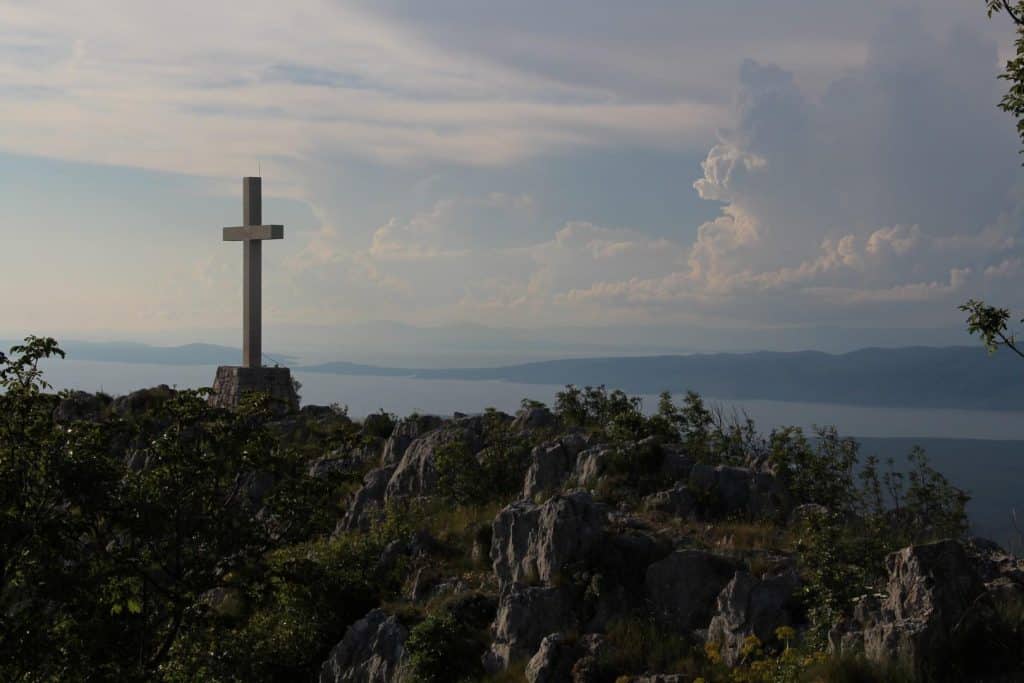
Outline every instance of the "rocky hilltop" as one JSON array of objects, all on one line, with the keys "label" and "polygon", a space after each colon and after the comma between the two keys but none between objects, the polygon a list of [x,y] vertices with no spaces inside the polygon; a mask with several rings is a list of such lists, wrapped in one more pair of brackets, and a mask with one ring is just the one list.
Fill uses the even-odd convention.
[{"label": "rocky hilltop", "polygon": [[477,415],[349,418],[341,407],[309,406],[281,417],[256,398],[236,413],[207,405],[203,393],[157,388],[118,398],[80,393],[45,394],[32,378],[12,383],[8,374],[0,427],[5,482],[17,481],[47,506],[26,524],[7,487],[3,605],[5,642],[0,642],[0,670],[8,680],[116,680],[447,681],[613,682],[754,681],[1011,681],[1024,677],[1024,563],[989,541],[965,536],[964,496],[914,452],[910,472],[895,472],[857,454],[857,444],[828,429],[811,438],[792,428],[761,434],[749,423],[722,420],[691,393],[678,402],[665,395],[657,415],[647,417],[622,392],[568,387],[552,407],[528,403],[515,416],[489,410]]},{"label": "rocky hilltop", "polygon": [[[825,631],[821,649],[795,647],[817,627],[810,614],[814,606],[800,556],[801,535],[817,520],[835,513],[824,505],[801,502],[788,485],[786,472],[756,455],[739,466],[701,463],[682,444],[651,436],[626,444],[612,442],[599,432],[562,427],[560,419],[544,407],[531,407],[514,416],[488,415],[532,446],[518,499],[501,508],[468,550],[476,571],[453,572],[450,541],[423,541],[423,530],[389,549],[410,559],[411,576],[404,598],[453,616],[469,630],[488,624],[478,643],[482,667],[491,674],[535,682],[688,681],[731,670],[726,680],[786,680],[783,668],[802,669],[827,681],[829,666],[857,668],[884,681],[897,674],[913,680],[964,680],[965,675],[984,680],[1010,680],[1024,647],[1019,620],[1024,613],[1024,563],[983,539],[950,538],[907,546],[885,556],[877,591],[860,596]],[[445,444],[469,444],[473,458],[487,458],[484,417],[457,417],[449,421],[416,417],[399,422],[359,491],[338,531],[372,525],[390,504],[410,505],[439,496],[438,450]],[[415,680],[407,647],[410,632],[395,616],[377,608],[351,627],[322,668],[320,682]],[[619,496],[612,487],[623,452],[649,469],[635,496]],[[682,661],[695,646],[703,652],[704,668]],[[650,667],[660,658],[665,670]]]}]

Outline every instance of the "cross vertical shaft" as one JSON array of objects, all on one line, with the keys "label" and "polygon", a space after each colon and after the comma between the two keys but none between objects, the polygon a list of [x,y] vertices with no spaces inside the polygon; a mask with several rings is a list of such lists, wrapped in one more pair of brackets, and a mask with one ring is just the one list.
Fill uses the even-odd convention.
[{"label": "cross vertical shaft", "polygon": [[243,241],[243,368],[262,368],[261,315],[262,240],[284,239],[284,229],[282,225],[262,225],[261,177],[244,177],[243,182],[243,225],[223,228],[224,241]]},{"label": "cross vertical shaft", "polygon": [[[244,240],[243,255],[243,367],[262,367],[261,330],[261,288],[262,240]],[[261,189],[261,177],[245,177],[243,181],[243,226],[257,226],[262,224]]]}]

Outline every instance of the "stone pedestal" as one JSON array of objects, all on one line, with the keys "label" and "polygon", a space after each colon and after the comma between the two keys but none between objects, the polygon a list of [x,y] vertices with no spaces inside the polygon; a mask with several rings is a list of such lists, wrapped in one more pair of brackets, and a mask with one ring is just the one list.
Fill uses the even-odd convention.
[{"label": "stone pedestal", "polygon": [[253,392],[260,392],[268,394],[272,400],[274,413],[284,414],[298,410],[298,397],[293,386],[289,368],[280,367],[257,367],[219,366],[213,386],[213,393],[209,399],[210,405],[232,409],[237,407],[246,393]]}]

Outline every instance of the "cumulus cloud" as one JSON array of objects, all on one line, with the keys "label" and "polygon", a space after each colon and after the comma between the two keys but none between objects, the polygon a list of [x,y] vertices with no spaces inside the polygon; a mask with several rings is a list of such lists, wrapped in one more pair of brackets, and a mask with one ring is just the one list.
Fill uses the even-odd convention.
[{"label": "cumulus cloud", "polygon": [[[703,163],[704,174],[693,185],[702,198],[723,203],[722,216],[699,227],[695,241],[650,238],[641,232],[571,222],[556,230],[554,238],[517,253],[530,255],[527,272],[503,280],[504,301],[520,306],[531,300],[535,309],[624,320],[692,315],[694,311],[749,322],[816,322],[842,320],[907,321],[907,305],[914,305],[913,319],[941,324],[956,318],[955,304],[970,295],[993,292],[1019,300],[1019,294],[997,288],[1019,272],[1020,184],[1011,123],[997,110],[996,45],[960,27],[938,38],[925,31],[916,14],[902,14],[882,30],[872,42],[864,66],[831,83],[820,97],[808,96],[791,73],[778,66],[745,61],[740,70],[733,126],[722,131]],[[436,219],[436,212],[402,227],[407,234],[422,233],[419,221]],[[432,223],[430,244],[443,244]],[[377,232],[392,235],[393,225]]]},{"label": "cumulus cloud", "polygon": [[[889,304],[917,303],[917,317],[943,323],[955,317],[955,304],[970,293],[992,292],[996,279],[1012,277],[1019,263],[1020,178],[1011,121],[995,108],[1000,87],[993,77],[997,62],[996,45],[958,27],[940,39],[924,31],[915,14],[898,15],[872,42],[865,66],[832,83],[820,99],[808,96],[792,74],[777,66],[745,61],[740,71],[740,87],[735,106],[735,126],[722,131],[703,164],[704,176],[693,185],[703,198],[725,203],[722,216],[701,226],[688,254],[688,268],[658,275],[651,272],[615,281],[605,279],[569,293],[572,300],[604,299],[610,304],[675,303],[679,311],[700,307],[751,319],[806,322],[870,315],[881,321],[906,314]],[[997,295],[1020,303],[1019,293],[999,290]]]}]

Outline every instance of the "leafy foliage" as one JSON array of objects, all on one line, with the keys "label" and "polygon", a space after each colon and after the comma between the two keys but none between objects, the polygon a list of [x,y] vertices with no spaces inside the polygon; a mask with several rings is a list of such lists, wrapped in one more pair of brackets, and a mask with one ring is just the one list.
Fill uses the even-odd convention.
[{"label": "leafy foliage", "polygon": [[447,611],[443,611],[428,616],[421,622],[411,629],[405,645],[410,669],[414,680],[424,683],[440,683],[463,680],[482,671],[479,661],[482,646],[474,630]]},{"label": "leafy foliage", "polygon": [[521,490],[522,481],[529,463],[527,444],[520,437],[513,435],[496,411],[488,410],[484,415],[484,439],[487,445],[480,453],[474,454],[466,443],[459,441],[446,444],[440,447],[435,454],[434,466],[438,474],[438,493],[442,498],[459,505],[479,505],[490,501],[507,499]]},{"label": "leafy foliage", "polygon": [[1000,78],[1009,82],[1009,87],[999,105],[1002,110],[1012,115],[1017,121],[1018,134],[1024,141],[1024,2],[1012,2],[1008,0],[985,0],[989,18],[997,14],[1005,13],[1017,27],[1017,38],[1015,42],[1015,55],[1008,60],[1005,66]]},{"label": "leafy foliage", "polygon": [[[46,392],[39,361],[63,355],[54,340],[31,338],[0,357],[0,592],[0,678],[7,680],[75,680],[84,677],[123,680],[236,680],[250,654],[233,651],[230,642],[268,642],[255,636],[261,622],[312,630],[312,635],[292,634],[293,656],[267,657],[302,670],[353,616],[332,606],[331,619],[307,612],[293,622],[259,619],[268,603],[286,615],[290,606],[309,606],[298,599],[303,590],[333,594],[357,609],[378,594],[383,583],[354,545],[305,546],[301,543],[328,530],[328,518],[317,511],[331,508],[331,487],[306,476],[304,463],[265,427],[272,420],[266,400],[258,396],[236,413],[210,407],[204,391],[167,392],[158,402],[144,399],[140,414],[92,422],[57,423],[52,417],[60,398]],[[275,672],[264,669],[246,680],[270,678]],[[363,568],[362,583],[353,573],[351,561]],[[278,550],[298,541],[283,557]]]}]

